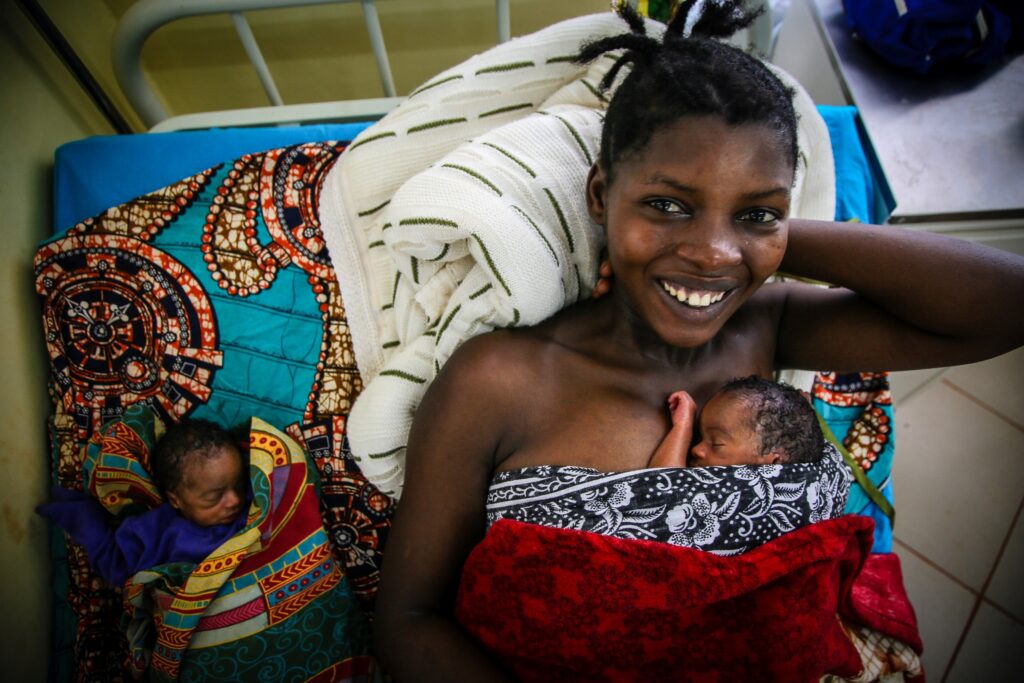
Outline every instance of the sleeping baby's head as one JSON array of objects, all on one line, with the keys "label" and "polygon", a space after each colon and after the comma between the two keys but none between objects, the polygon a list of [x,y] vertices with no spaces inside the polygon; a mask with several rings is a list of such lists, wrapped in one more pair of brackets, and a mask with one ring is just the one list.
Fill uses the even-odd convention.
[{"label": "sleeping baby's head", "polygon": [[153,458],[154,475],[168,502],[185,517],[202,526],[210,526],[232,522],[245,510],[247,481],[243,459],[237,446],[229,434],[213,423],[203,420],[189,420],[170,427],[155,448]]},{"label": "sleeping baby's head", "polygon": [[702,440],[691,449],[688,460],[690,466],[786,464],[818,462],[824,451],[824,438],[814,410],[804,396],[795,387],[754,377],[732,380],[711,397],[700,413],[699,421]]}]

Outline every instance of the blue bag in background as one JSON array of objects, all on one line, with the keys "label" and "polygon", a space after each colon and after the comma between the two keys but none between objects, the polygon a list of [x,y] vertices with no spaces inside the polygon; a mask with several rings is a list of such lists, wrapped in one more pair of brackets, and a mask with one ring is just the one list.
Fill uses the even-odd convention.
[{"label": "blue bag in background", "polygon": [[893,64],[925,74],[937,66],[948,64],[968,64],[983,65],[998,61],[1003,57],[1013,29],[1013,20],[1004,12],[1005,6],[1013,6],[998,0],[843,0],[849,25],[880,57]]}]

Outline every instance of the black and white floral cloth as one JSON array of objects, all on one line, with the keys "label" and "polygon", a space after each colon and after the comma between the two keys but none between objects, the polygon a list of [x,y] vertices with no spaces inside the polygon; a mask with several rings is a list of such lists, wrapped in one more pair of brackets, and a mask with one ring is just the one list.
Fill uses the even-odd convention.
[{"label": "black and white floral cloth", "polygon": [[621,538],[654,540],[729,556],[742,553],[800,527],[843,515],[852,475],[833,445],[826,443],[826,451],[819,463],[803,464],[645,469],[611,473],[578,466],[539,466],[498,473],[492,478],[486,505],[488,525],[505,518],[552,527],[583,530]]}]

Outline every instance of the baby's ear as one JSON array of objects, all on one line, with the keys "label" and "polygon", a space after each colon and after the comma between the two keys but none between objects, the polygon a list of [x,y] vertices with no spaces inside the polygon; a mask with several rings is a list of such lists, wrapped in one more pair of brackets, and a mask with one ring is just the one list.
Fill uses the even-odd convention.
[{"label": "baby's ear", "polygon": [[179,498],[176,493],[167,490],[166,495],[167,500],[174,509],[181,509],[181,503]]},{"label": "baby's ear", "polygon": [[785,464],[785,459],[782,453],[770,452],[760,456],[761,464],[765,465],[780,464]]}]

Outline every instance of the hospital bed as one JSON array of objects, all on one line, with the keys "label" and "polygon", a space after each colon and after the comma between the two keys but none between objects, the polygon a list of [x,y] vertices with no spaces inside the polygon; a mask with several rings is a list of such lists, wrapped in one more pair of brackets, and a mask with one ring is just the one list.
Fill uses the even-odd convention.
[{"label": "hospital bed", "polygon": [[[114,55],[116,72],[126,94],[151,131],[146,134],[90,138],[65,145],[55,152],[55,237],[42,247],[35,270],[53,378],[52,458],[55,483],[72,487],[80,480],[82,447],[96,431],[136,403],[146,403],[166,422],[189,416],[235,424],[255,415],[284,430],[304,447],[320,473],[325,527],[359,601],[370,610],[394,501],[368,480],[350,454],[346,422],[363,382],[333,265],[319,225],[318,201],[326,175],[364,130],[405,100],[396,93],[374,0],[361,3],[385,98],[285,106],[242,12],[322,4],[328,0],[187,0],[171,3],[144,0],[133,5],[118,25]],[[273,106],[168,117],[139,66],[142,44],[153,31],[178,17],[227,12]],[[90,590],[92,578],[82,556],[55,535],[58,577],[53,659],[60,678],[111,675],[121,669],[123,652],[116,646],[116,592]],[[831,376],[820,375],[815,390],[841,440],[845,435],[875,491],[852,499],[856,511],[872,515],[883,529],[875,548],[887,551],[886,515],[878,505],[889,489],[891,409],[883,376]],[[863,149],[855,110],[821,107],[836,164],[836,218],[884,222],[883,210],[871,205],[873,174]],[[495,0],[498,42],[510,39],[509,2]],[[89,305],[107,315],[103,321],[83,315]],[[854,448],[866,434],[866,448]]]}]

